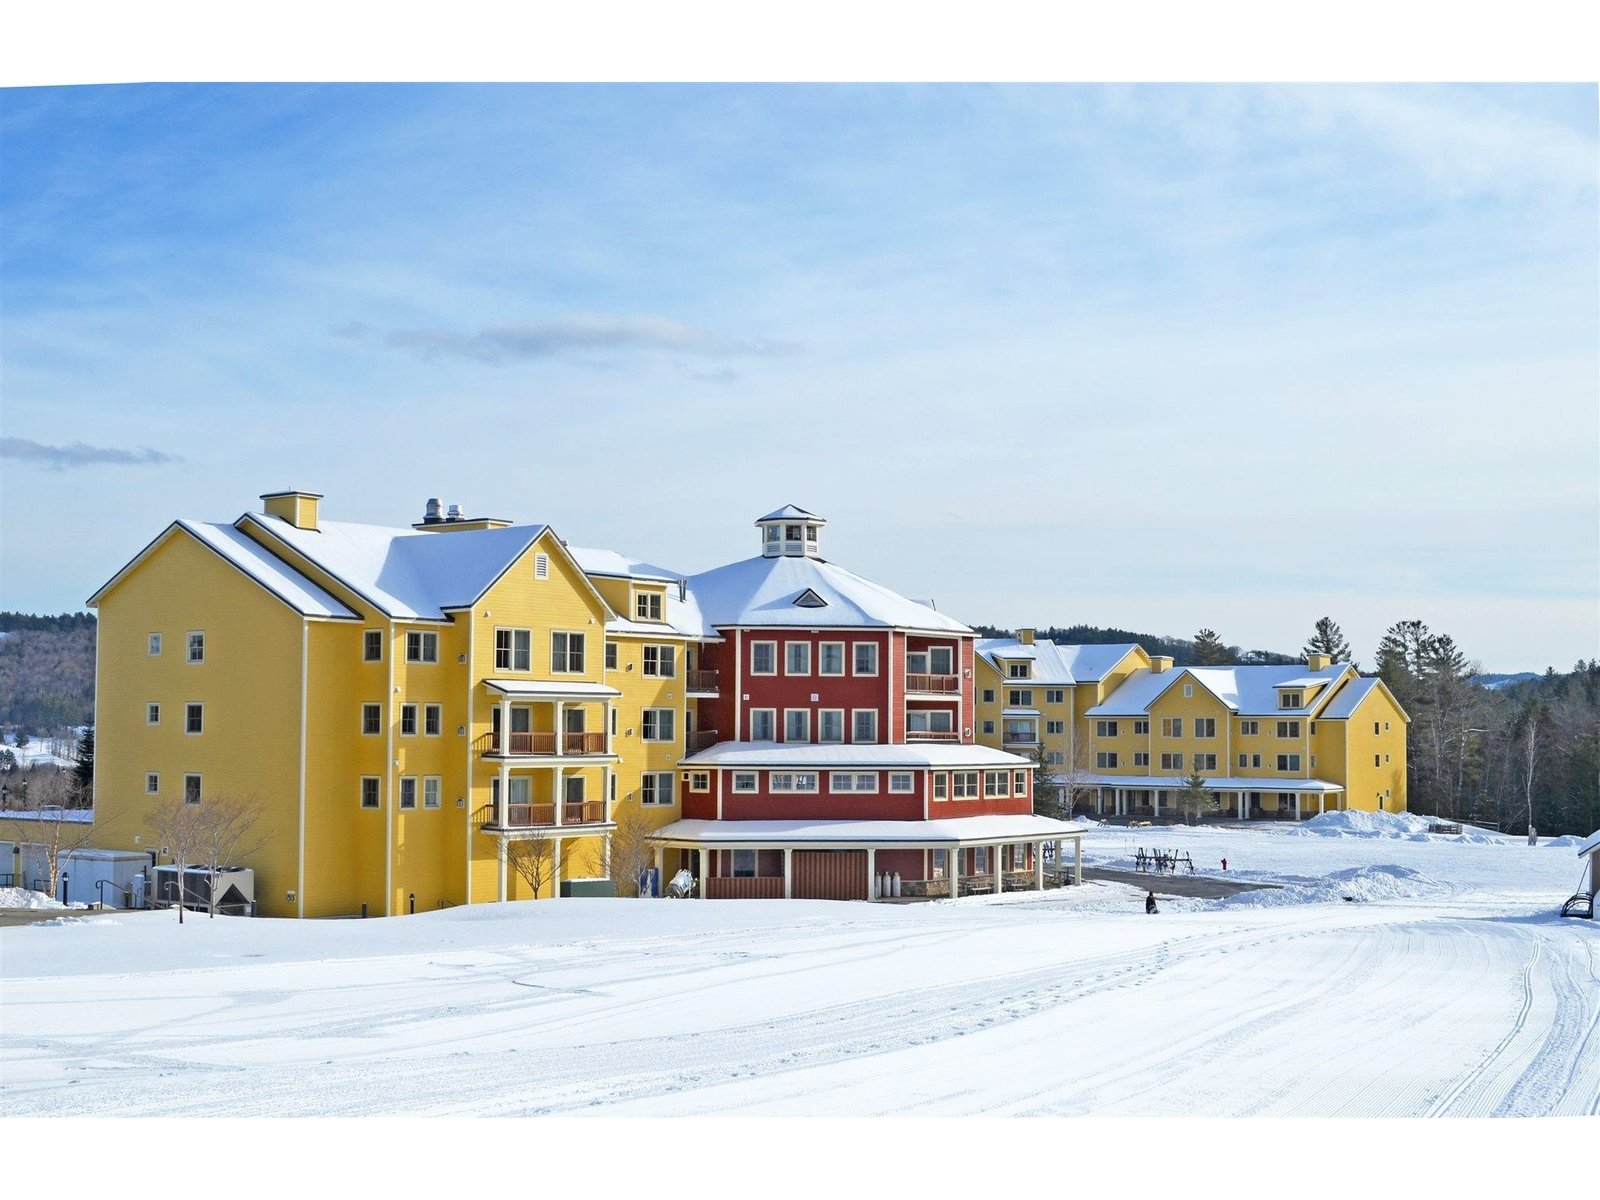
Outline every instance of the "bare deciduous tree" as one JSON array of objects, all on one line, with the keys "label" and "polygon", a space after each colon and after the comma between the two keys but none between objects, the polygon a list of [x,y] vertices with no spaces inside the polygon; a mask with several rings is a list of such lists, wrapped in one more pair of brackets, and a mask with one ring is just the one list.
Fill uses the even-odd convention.
[{"label": "bare deciduous tree", "polygon": [[610,877],[616,886],[616,895],[624,897],[637,897],[640,893],[639,887],[641,874],[655,863],[655,846],[649,839],[654,830],[641,811],[632,806],[619,809],[614,815],[616,828],[610,835]]},{"label": "bare deciduous tree", "polygon": [[[31,817],[25,824],[28,845],[34,847],[48,894],[54,897],[58,890],[60,856],[85,847],[97,831],[93,822],[75,819],[85,811],[77,805],[79,795],[73,775],[64,771],[31,773],[21,812]],[[17,879],[16,886],[27,887],[25,879]]]},{"label": "bare deciduous tree", "polygon": [[534,899],[538,899],[547,882],[558,888],[556,853],[558,842],[554,829],[533,828],[523,836],[502,841],[500,849],[501,858],[529,888]]},{"label": "bare deciduous tree", "polygon": [[265,809],[258,796],[202,795],[197,803],[175,798],[160,803],[149,816],[150,829],[172,858],[177,872],[179,923],[183,923],[186,871],[190,866],[205,868],[211,876],[207,908],[208,915],[215,916],[216,872],[257,851],[266,840],[266,833],[255,830]]}]

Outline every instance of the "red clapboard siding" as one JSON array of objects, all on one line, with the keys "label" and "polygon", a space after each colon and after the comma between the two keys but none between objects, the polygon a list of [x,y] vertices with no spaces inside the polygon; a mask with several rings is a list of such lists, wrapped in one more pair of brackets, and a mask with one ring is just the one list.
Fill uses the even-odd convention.
[{"label": "red clapboard siding", "polygon": [[792,858],[793,880],[792,895],[796,898],[838,900],[864,900],[868,898],[867,855],[865,851],[795,851]]},{"label": "red clapboard siding", "polygon": [[720,877],[714,876],[706,880],[708,899],[777,899],[783,897],[783,879],[779,877]]}]

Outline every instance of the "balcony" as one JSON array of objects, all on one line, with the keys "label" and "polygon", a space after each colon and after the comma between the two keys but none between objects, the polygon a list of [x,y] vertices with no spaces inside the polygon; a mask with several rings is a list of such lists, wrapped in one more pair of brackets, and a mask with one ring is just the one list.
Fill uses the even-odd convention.
[{"label": "balcony", "polygon": [[951,730],[946,731],[938,730],[922,730],[908,729],[905,736],[907,742],[959,743],[960,737],[957,731]]},{"label": "balcony", "polygon": [[605,802],[600,800],[587,801],[565,801],[559,807],[554,803],[509,804],[505,806],[505,815],[503,824],[491,806],[484,806],[482,829],[509,832],[527,829],[550,829],[605,824],[607,819]]},{"label": "balcony", "polygon": [[602,755],[606,753],[606,735],[602,733],[575,732],[558,734],[551,732],[512,732],[509,736],[509,748],[502,751],[502,737],[497,733],[490,732],[480,739],[483,755],[501,757],[522,757]]},{"label": "balcony", "polygon": [[938,674],[911,674],[907,673],[905,686],[907,694],[954,695],[960,692],[960,678],[953,674],[944,675]]},{"label": "balcony", "polygon": [[717,695],[719,691],[718,670],[697,670],[686,671],[686,687],[688,695]]},{"label": "balcony", "polygon": [[686,754],[693,754],[708,749],[720,740],[720,736],[717,730],[701,730],[688,735],[686,742]]},{"label": "balcony", "polygon": [[1037,746],[1041,744],[1037,733],[1033,731],[1008,731],[1003,732],[1002,739],[1002,745],[1006,747],[1015,746]]}]

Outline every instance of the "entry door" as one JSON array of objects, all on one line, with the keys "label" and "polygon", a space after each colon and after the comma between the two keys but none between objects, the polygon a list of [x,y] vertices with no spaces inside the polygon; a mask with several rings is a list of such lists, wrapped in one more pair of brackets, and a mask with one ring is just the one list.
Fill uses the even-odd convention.
[{"label": "entry door", "polygon": [[566,733],[585,733],[585,710],[578,708],[567,708],[565,712],[564,722]]}]

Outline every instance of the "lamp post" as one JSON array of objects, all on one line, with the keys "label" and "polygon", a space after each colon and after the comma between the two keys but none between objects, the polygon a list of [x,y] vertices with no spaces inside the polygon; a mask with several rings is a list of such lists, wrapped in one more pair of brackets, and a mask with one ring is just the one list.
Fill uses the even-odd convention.
[{"label": "lamp post", "polygon": [[1462,729],[1458,758],[1458,776],[1454,796],[1454,801],[1457,812],[1453,815],[1459,819],[1459,811],[1464,774],[1464,754],[1467,734],[1485,734],[1492,731],[1486,729],[1471,727]]}]

